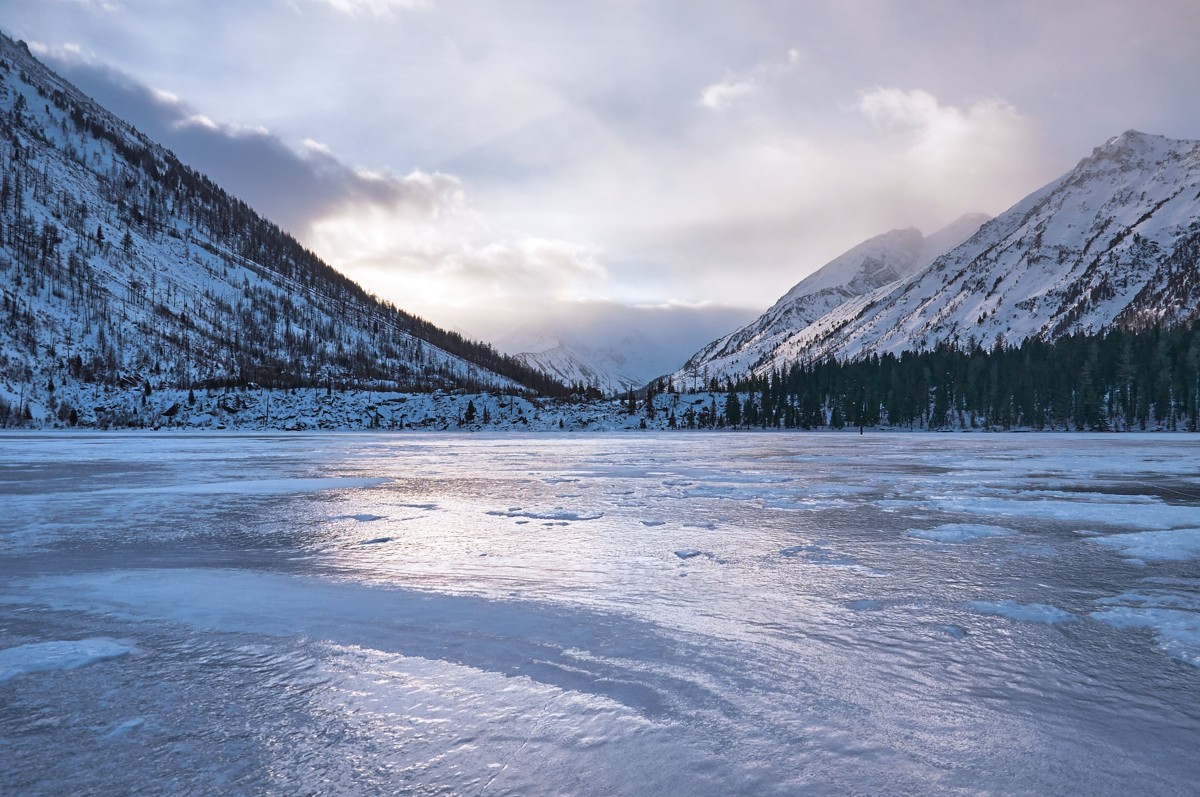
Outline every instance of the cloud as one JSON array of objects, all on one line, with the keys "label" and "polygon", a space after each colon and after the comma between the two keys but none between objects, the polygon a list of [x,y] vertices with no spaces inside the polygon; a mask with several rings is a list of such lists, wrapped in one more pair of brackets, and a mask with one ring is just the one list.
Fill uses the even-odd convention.
[{"label": "cloud", "polygon": [[431,0],[309,0],[310,3],[327,6],[339,12],[352,16],[370,16],[376,18],[382,18],[389,17],[396,12],[427,8],[432,4]]},{"label": "cloud", "polygon": [[709,85],[702,90],[698,103],[701,106],[716,111],[724,111],[738,99],[758,92],[761,87],[758,82],[751,80],[743,80],[737,81],[729,80]]},{"label": "cloud", "polygon": [[730,77],[725,80],[706,86],[701,92],[697,101],[697,105],[719,112],[727,109],[740,99],[761,92],[768,83],[793,70],[801,61],[800,51],[794,48],[788,50],[786,58],[781,61],[761,63],[743,77]]},{"label": "cloud", "polygon": [[[989,98],[958,107],[941,104],[931,93],[921,90],[903,90],[895,88],[876,88],[859,94],[858,109],[879,128],[901,138],[888,140],[899,145],[899,154],[908,170],[922,178],[939,183],[967,179],[993,190],[1000,185],[1011,195],[1012,191],[1028,191],[1033,187],[1018,165],[1022,159],[1030,159],[1039,148],[1036,126],[1009,103],[999,98]],[[1014,186],[1005,173],[1022,175]]]},{"label": "cloud", "polygon": [[152,139],[171,149],[184,161],[206,174],[228,191],[303,240],[314,223],[351,206],[377,204],[432,220],[445,208],[462,202],[462,183],[454,176],[416,171],[404,176],[352,167],[337,159],[329,148],[308,138],[294,147],[266,128],[217,122],[169,92],[147,86],[124,73],[90,58],[77,46],[50,47],[30,45],[37,52],[108,109],[132,122]]},{"label": "cloud", "polygon": [[604,291],[608,278],[599,245],[513,231],[471,206],[464,183],[455,175],[415,169],[404,175],[348,166],[326,144],[306,138],[294,146],[264,127],[220,123],[169,92],[152,88],[90,57],[77,46],[49,47],[38,45],[33,48],[99,102],[196,166],[228,191],[289,231],[343,272],[414,311],[437,317],[439,309],[508,301],[533,311],[540,302],[573,300]]},{"label": "cloud", "polygon": [[391,203],[355,203],[313,225],[309,243],[339,269],[414,311],[437,316],[451,308],[470,308],[486,316],[495,304],[519,305],[526,313],[547,302],[579,299],[603,291],[609,275],[602,262],[602,249],[594,244],[524,235],[497,226],[487,217],[470,208],[460,190],[448,190],[445,175],[409,175],[410,180],[431,180],[429,196],[439,200],[436,204],[413,203],[408,196]]}]

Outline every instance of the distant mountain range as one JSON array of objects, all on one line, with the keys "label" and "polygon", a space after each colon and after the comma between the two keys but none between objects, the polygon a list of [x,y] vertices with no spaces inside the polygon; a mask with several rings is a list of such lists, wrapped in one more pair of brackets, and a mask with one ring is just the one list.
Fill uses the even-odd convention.
[{"label": "distant mountain range", "polygon": [[0,319],[0,400],[45,412],[55,405],[55,389],[74,383],[177,387],[256,384],[275,387],[364,385],[395,390],[488,389],[563,394],[567,389],[556,380],[482,343],[470,341],[376,299],[305,249],[288,234],[78,91],[32,56],[25,45],[0,35]]},{"label": "distant mountain range", "polygon": [[[1091,333],[1114,327],[1135,329],[1193,321],[1200,315],[1200,143],[1128,131],[1097,148],[1069,172],[990,221],[971,215],[925,240],[914,230],[893,231],[859,245],[798,284],[759,319],[702,349],[671,377],[685,386],[699,380],[768,373],[795,361],[863,358],[874,354],[927,351],[946,344],[962,349],[1019,343],[1028,338],[1050,341],[1071,333]],[[945,243],[948,251],[929,259]]]}]

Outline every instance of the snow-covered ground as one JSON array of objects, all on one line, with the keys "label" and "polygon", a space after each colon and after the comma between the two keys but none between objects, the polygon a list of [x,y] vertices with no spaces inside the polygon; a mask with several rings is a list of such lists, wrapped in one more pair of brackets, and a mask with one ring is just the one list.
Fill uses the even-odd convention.
[{"label": "snow-covered ground", "polygon": [[162,433],[8,433],[0,440],[0,793],[28,795],[162,793],[197,794],[1183,794],[1195,791],[1200,762],[1200,442],[1182,436],[811,434],[564,434]]}]

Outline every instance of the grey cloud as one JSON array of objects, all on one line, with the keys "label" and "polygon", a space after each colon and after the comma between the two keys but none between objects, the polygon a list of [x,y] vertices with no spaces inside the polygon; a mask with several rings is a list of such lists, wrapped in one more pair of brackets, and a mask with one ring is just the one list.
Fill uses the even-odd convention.
[{"label": "grey cloud", "polygon": [[296,235],[304,236],[313,223],[348,205],[362,203],[398,207],[421,217],[432,217],[462,190],[457,179],[448,175],[415,173],[406,177],[356,171],[316,144],[295,148],[270,131],[214,123],[184,101],[155,90],[116,69],[65,53],[52,51],[41,53],[54,67],[102,105],[129,122],[271,220]]}]

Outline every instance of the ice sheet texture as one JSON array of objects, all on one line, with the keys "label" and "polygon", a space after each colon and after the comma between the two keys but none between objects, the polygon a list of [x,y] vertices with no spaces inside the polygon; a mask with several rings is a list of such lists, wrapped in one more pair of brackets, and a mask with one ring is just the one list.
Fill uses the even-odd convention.
[{"label": "ice sheet texture", "polygon": [[[1193,540],[1200,497],[1200,447],[1187,436],[722,434],[630,435],[7,435],[0,444],[0,651],[22,650],[19,672],[0,684],[0,794],[137,793],[164,782],[180,793],[715,794],[1186,794],[1200,776],[1200,589]],[[39,645],[101,640],[140,651],[69,670],[29,670]]]}]

